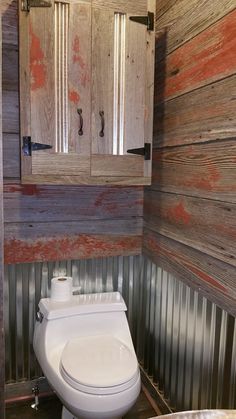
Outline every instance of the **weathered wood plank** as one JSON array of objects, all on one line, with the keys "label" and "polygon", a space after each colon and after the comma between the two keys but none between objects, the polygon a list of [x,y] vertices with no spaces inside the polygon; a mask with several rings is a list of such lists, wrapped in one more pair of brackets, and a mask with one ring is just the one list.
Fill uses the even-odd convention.
[{"label": "weathered wood plank", "polygon": [[156,25],[157,31],[163,30],[164,28],[168,28],[167,47],[167,53],[169,53],[210,26],[231,11],[236,8],[235,0],[217,0],[213,1],[199,0],[175,0],[177,1],[168,0],[165,7],[167,12],[158,17]]},{"label": "weathered wood plank", "polygon": [[2,121],[3,128],[3,132],[6,133],[19,133],[19,102],[18,104],[19,99],[19,95],[17,91],[3,91],[3,123]]},{"label": "weathered wood plank", "polygon": [[143,252],[153,260],[158,265],[172,274],[192,288],[196,289],[198,292],[230,313],[235,316],[236,314],[236,301],[235,278],[235,268],[194,249],[158,234],[148,229],[144,229],[144,243]]},{"label": "weathered wood plank", "polygon": [[[176,0],[158,0],[156,4],[156,21],[158,22],[161,16],[169,10],[176,2]],[[158,31],[158,26],[157,29]]]},{"label": "weathered wood plank", "polygon": [[124,235],[120,236],[108,235],[92,235],[81,234],[73,236],[71,235],[48,239],[28,240],[30,239],[20,240],[5,240],[4,247],[5,264],[9,264],[29,262],[46,261],[74,259],[93,258],[103,255],[103,257],[119,255],[133,255],[140,254],[141,250],[141,236],[134,236]]},{"label": "weathered wood plank", "polygon": [[226,140],[220,140],[216,142],[191,145],[180,147],[175,147],[160,149],[156,149],[153,154],[153,175],[151,188],[163,191],[194,196],[198,196],[234,203],[236,203],[236,138]]},{"label": "weathered wood plank", "polygon": [[[153,107],[154,99],[154,84],[149,81],[153,81],[155,76],[155,32],[147,31],[147,35],[146,46],[147,50],[146,55],[146,85],[145,100],[144,137],[144,142],[149,141],[147,142],[153,141],[153,119],[154,111]],[[151,177],[152,171],[152,144],[151,147],[151,157],[150,161],[144,161],[144,175],[151,178]],[[156,0],[148,0],[148,10],[155,14]],[[150,184],[151,180],[150,178]]]},{"label": "weathered wood plank", "polygon": [[61,186],[53,187],[49,186],[23,185],[16,183],[8,183],[4,187],[5,222],[46,222],[86,220],[101,219],[128,218],[134,216],[142,216],[143,195],[142,188],[136,187],[131,188],[127,187],[91,187]]},{"label": "weathered wood plank", "polygon": [[18,11],[17,0],[1,0],[0,9],[0,10],[2,14],[2,26],[3,34],[2,41],[4,45],[7,44],[18,46]]},{"label": "weathered wood plank", "polygon": [[[157,66],[155,85],[156,85],[157,100],[163,97],[163,89],[165,100],[167,100],[215,81],[222,79],[235,73],[236,69],[236,56],[234,52],[236,49],[236,8],[222,19],[176,50],[166,57],[165,66],[166,75],[164,87],[162,83],[163,77]],[[157,60],[161,58],[157,55]]]},{"label": "weathered wood plank", "polygon": [[236,127],[234,122],[236,106],[236,76],[234,75],[223,80],[201,88],[165,103],[160,103],[155,107],[154,114],[154,146],[159,147],[179,145],[193,143],[200,143],[221,138],[230,138],[236,136]]},{"label": "weathered wood plank", "polygon": [[144,160],[142,156],[134,156],[132,155],[118,156],[106,154],[107,155],[97,154],[93,154],[91,160],[91,171],[92,175],[97,177],[102,176],[108,176],[110,175],[115,177],[120,175],[130,177],[128,176],[133,176],[142,177],[144,173]]},{"label": "weathered wood plank", "polygon": [[32,154],[32,171],[33,175],[49,175],[56,176],[71,175],[78,176],[80,173],[88,176],[90,173],[90,157],[81,155],[77,153],[48,153],[44,151],[40,151]]},{"label": "weathered wood plank", "polygon": [[4,178],[14,178],[19,179],[20,177],[20,142],[19,135],[15,134],[3,134],[3,172]]},{"label": "weathered wood plank", "polygon": [[134,2],[133,0],[120,0],[118,3],[117,0],[92,0],[92,6],[98,8],[104,9],[107,10],[107,9],[112,10],[116,12],[124,12],[132,14],[145,14],[147,11],[147,2],[143,0],[138,0]]},{"label": "weathered wood plank", "polygon": [[95,185],[129,186],[150,185],[151,181],[151,177],[140,177],[122,176],[118,177],[110,176],[98,176],[100,177],[83,175],[79,176],[65,175],[61,176],[53,175],[29,175],[25,176],[21,176],[21,180],[22,184],[31,184],[59,185]]},{"label": "weathered wood plank", "polygon": [[3,49],[3,59],[2,80],[3,90],[12,90],[17,91],[19,87],[18,68],[18,51],[16,47],[12,46],[8,47],[4,46]]},{"label": "weathered wood plank", "polygon": [[36,240],[44,238],[51,239],[54,237],[67,237],[81,234],[92,235],[102,235],[100,234],[118,236],[130,234],[128,236],[141,236],[143,221],[141,217],[128,217],[125,219],[120,218],[108,219],[100,219],[76,221],[68,222],[70,221],[62,222],[43,222],[39,223],[35,222],[31,223],[5,223],[4,236],[7,241],[14,240]]},{"label": "weathered wood plank", "polygon": [[145,224],[149,228],[159,233],[203,252],[231,265],[236,266],[236,205],[217,201],[174,195],[176,194],[163,193],[149,190],[145,192],[144,210]]},{"label": "weathered wood plank", "polygon": [[2,67],[2,24],[0,19],[0,418],[4,419],[5,415],[5,405],[4,400],[5,396],[4,392],[5,376],[5,354],[4,341],[5,343],[4,334],[4,313],[3,309],[4,299],[3,287],[4,281],[4,267],[3,246],[4,236],[3,213],[3,173],[2,140],[2,85],[1,81]]}]

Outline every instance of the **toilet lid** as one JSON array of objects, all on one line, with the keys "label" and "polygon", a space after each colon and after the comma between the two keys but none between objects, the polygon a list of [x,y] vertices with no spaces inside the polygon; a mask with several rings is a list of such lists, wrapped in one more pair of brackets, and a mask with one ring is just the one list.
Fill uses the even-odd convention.
[{"label": "toilet lid", "polygon": [[61,362],[61,373],[66,381],[75,388],[95,394],[102,394],[115,393],[132,385],[137,379],[139,375],[138,363],[135,355],[124,343],[112,336],[106,335],[104,336],[82,337],[71,340],[67,343],[62,353]]}]

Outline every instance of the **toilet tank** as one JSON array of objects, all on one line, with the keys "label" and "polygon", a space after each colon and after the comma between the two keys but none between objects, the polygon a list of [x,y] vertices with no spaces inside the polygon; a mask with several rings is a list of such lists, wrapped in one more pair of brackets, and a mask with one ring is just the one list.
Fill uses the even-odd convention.
[{"label": "toilet tank", "polygon": [[63,318],[78,315],[109,312],[126,311],[127,308],[123,299],[119,292],[108,292],[106,293],[100,293],[90,294],[76,295],[72,296],[70,300],[66,301],[55,301],[50,298],[41,299],[39,303],[39,308],[44,317],[49,320]]},{"label": "toilet tank", "polygon": [[110,293],[103,293],[80,295],[73,296],[70,301],[62,302],[53,301],[49,298],[41,299],[39,303],[39,309],[43,316],[42,323],[36,322],[35,334],[34,338],[38,341],[44,341],[48,351],[56,346],[64,345],[70,339],[82,336],[88,336],[105,335],[110,334],[120,339],[131,348],[133,347],[128,324],[125,312],[127,309],[124,301],[119,292],[112,292]]}]

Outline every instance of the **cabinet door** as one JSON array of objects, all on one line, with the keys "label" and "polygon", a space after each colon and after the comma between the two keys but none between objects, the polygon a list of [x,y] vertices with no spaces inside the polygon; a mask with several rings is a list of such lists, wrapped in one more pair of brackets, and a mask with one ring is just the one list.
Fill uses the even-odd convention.
[{"label": "cabinet door", "polygon": [[128,183],[130,178],[136,178],[137,182],[146,183],[150,181],[151,160],[145,160],[143,156],[130,154],[127,150],[142,149],[145,143],[152,143],[152,107],[153,81],[154,31],[149,32],[146,25],[129,18],[133,16],[148,16],[148,6],[155,3],[144,0],[135,1],[112,1],[92,0],[92,143],[91,176],[120,177],[126,178]]},{"label": "cabinet door", "polygon": [[[31,7],[29,12],[20,11],[20,70],[21,92],[21,137],[30,137],[32,143],[46,144],[52,147],[49,149],[33,151],[27,155],[27,146],[22,153],[22,181],[26,183],[77,183],[90,175],[91,101],[91,0],[80,1],[76,0],[58,1],[51,0],[52,7]],[[28,138],[24,140],[28,143]]]}]

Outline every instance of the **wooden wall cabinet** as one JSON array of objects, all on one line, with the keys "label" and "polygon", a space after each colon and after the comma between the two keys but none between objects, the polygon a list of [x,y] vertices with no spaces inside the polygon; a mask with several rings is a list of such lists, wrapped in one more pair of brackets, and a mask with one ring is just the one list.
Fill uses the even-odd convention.
[{"label": "wooden wall cabinet", "polygon": [[[154,51],[155,36],[154,27],[155,1],[140,0],[136,1],[69,0],[65,1],[45,0],[20,0],[20,102],[22,153],[21,166],[23,183],[58,184],[151,184],[151,152],[153,117]],[[134,149],[145,150],[146,156],[127,152]],[[38,144],[47,144],[50,148],[35,150]],[[142,16],[141,22],[137,21]]]}]

